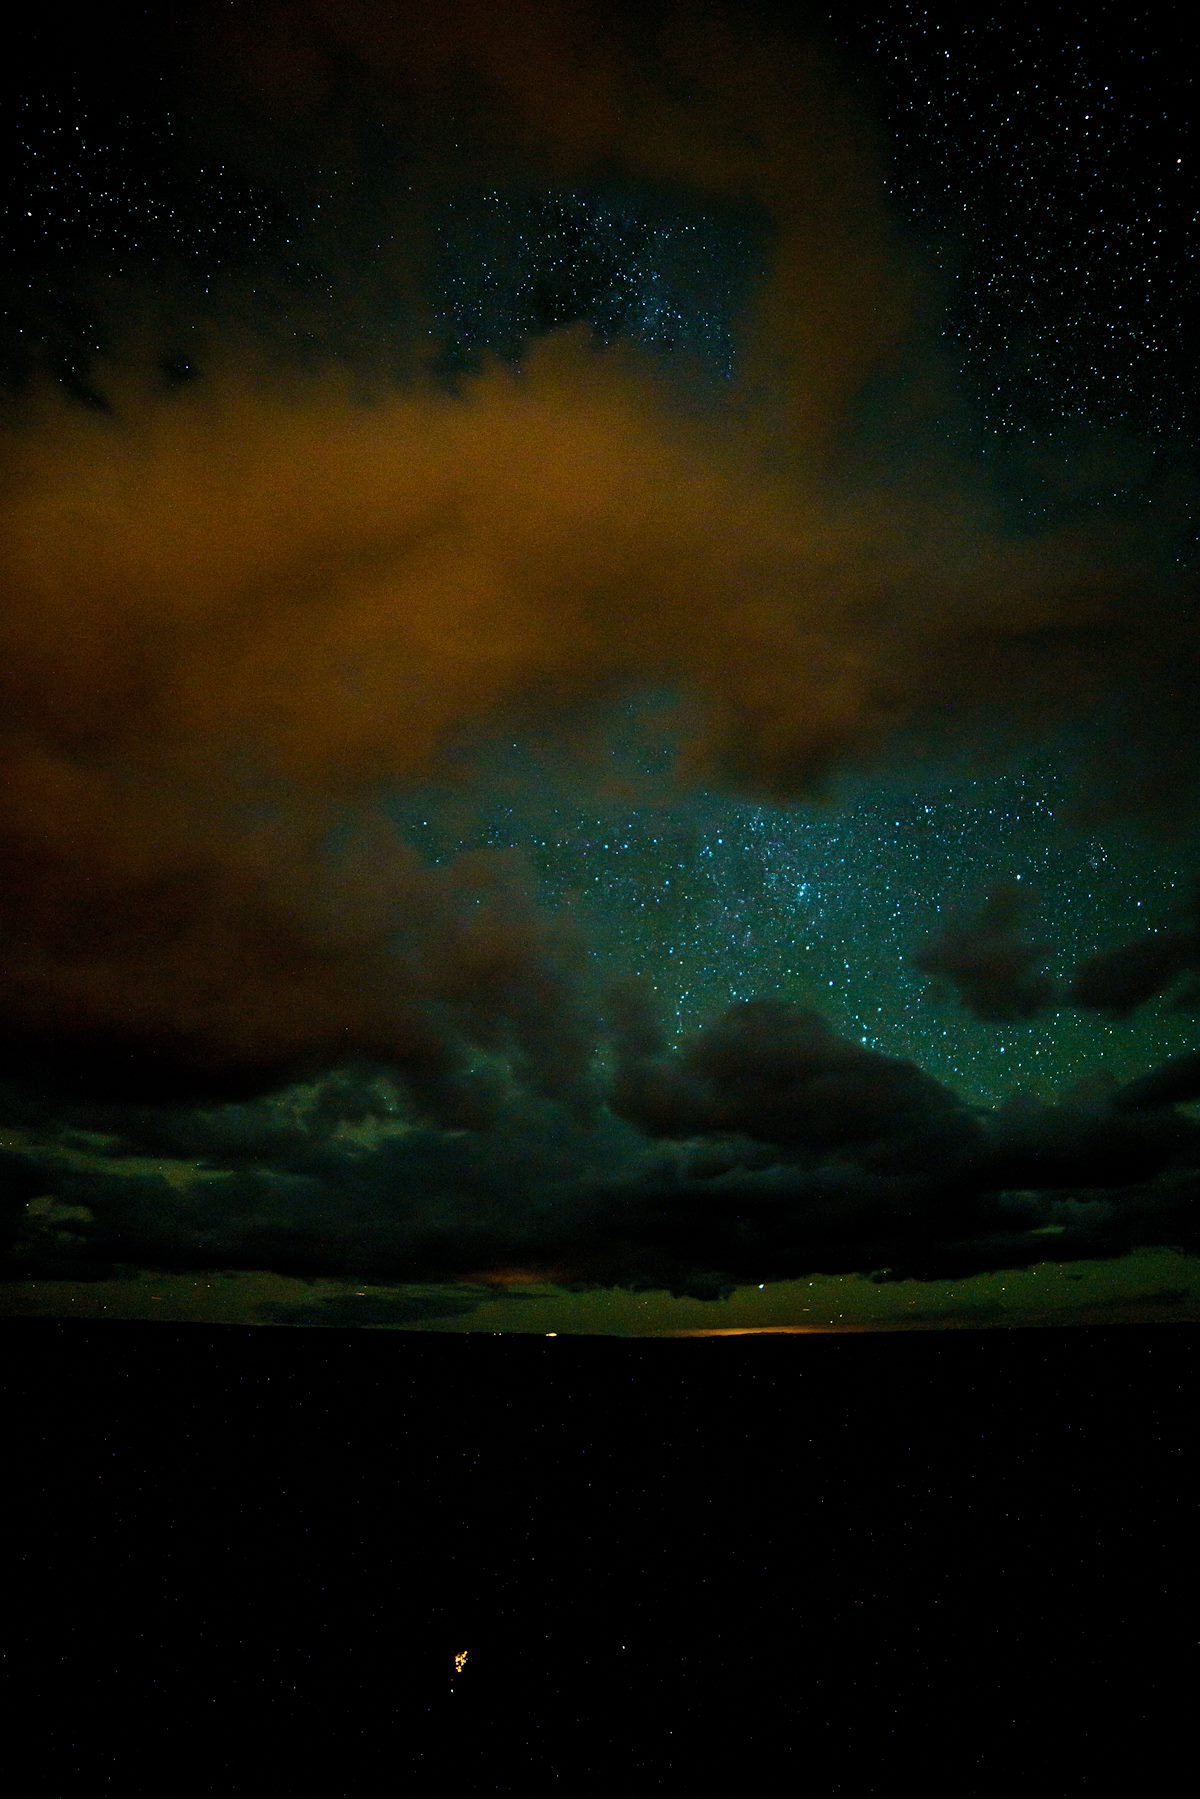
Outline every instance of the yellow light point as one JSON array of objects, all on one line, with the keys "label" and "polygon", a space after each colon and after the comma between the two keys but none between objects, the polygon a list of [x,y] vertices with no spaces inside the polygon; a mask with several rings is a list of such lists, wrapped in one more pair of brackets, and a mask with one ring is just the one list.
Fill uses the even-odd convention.
[{"label": "yellow light point", "polygon": [[544,1334],[549,1338],[557,1337],[558,1332],[548,1332]]},{"label": "yellow light point", "polygon": [[468,1658],[468,1651],[464,1649],[464,1651],[456,1652],[454,1657],[455,1675],[462,1673]]}]

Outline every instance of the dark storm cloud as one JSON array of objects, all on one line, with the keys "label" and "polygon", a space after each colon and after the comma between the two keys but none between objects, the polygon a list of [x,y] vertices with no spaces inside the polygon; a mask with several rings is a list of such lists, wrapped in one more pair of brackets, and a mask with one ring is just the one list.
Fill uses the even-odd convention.
[{"label": "dark storm cloud", "polygon": [[189,1162],[198,1168],[232,1168],[258,1164],[297,1167],[360,1127],[396,1126],[403,1117],[411,1120],[414,1108],[408,1085],[397,1078],[394,1068],[383,1070],[363,1066],[342,1068],[323,1075],[313,1083],[263,1097],[249,1097],[212,1105],[144,1104],[92,1099],[70,1111],[67,1146],[83,1148],[89,1133],[114,1154],[134,1154]]},{"label": "dark storm cloud", "polygon": [[1144,1077],[1128,1084],[1122,1091],[1121,1100],[1126,1106],[1137,1107],[1142,1106],[1155,1107],[1200,1103],[1200,1053],[1191,1053],[1175,1058]]},{"label": "dark storm cloud", "polygon": [[[1123,1019],[1155,997],[1169,993],[1185,975],[1200,975],[1200,926],[1190,922],[1186,927],[1154,932],[1088,958],[1061,989],[1042,971],[1051,946],[1031,941],[1024,933],[1034,900],[1013,883],[996,888],[977,911],[950,918],[939,935],[912,958],[916,968],[951,987],[964,1007],[983,1022],[1002,1023],[1030,1019],[1056,1006],[1071,1006]],[[1194,979],[1173,998],[1181,1009],[1200,1006],[1200,981]]]},{"label": "dark storm cloud", "polygon": [[1048,946],[1030,941],[1023,935],[1032,901],[1013,883],[996,889],[976,914],[948,919],[939,937],[914,957],[915,965],[925,973],[948,984],[971,1014],[988,1022],[1008,1022],[1031,1018],[1054,1003],[1055,986],[1042,969],[1048,954]]},{"label": "dark storm cloud", "polygon": [[[1193,932],[1167,932],[1139,939],[1089,959],[1076,972],[1066,996],[1070,1004],[1120,1017],[1126,1016],[1148,1001],[1168,991],[1185,973],[1200,971],[1200,936]],[[1195,987],[1181,997],[1181,1003],[1196,1004]]]},{"label": "dark storm cloud", "polygon": [[630,1025],[628,995],[615,1056],[614,1107],[574,1118],[552,1099],[514,1094],[482,1130],[444,1130],[398,1118],[383,1085],[349,1128],[342,1109],[310,1089],[197,1115],[174,1141],[202,1165],[150,1171],[128,1152],[163,1147],[179,1124],[137,1141],[137,1119],[126,1107],[106,1121],[121,1126],[123,1159],[89,1165],[47,1143],[38,1156],[43,1197],[19,1217],[8,1273],[65,1277],[73,1267],[251,1270],[389,1284],[526,1280],[650,1289],[715,1299],[739,1284],[854,1271],[888,1279],[937,1279],[1053,1261],[1115,1257],[1142,1246],[1196,1247],[1200,1192],[1200,1124],[1172,1103],[1194,1091],[1174,1070],[1092,1102],[1015,1104],[996,1113],[974,1112],[914,1066],[849,1043],[809,1012],[781,1005],[740,1005],[673,1051],[656,1042],[645,1018]]},{"label": "dark storm cloud", "polygon": [[778,1002],[753,1002],[728,1010],[714,1025],[696,1035],[678,1056],[646,1053],[643,1045],[624,1045],[613,1097],[616,1111],[653,1137],[743,1137],[807,1155],[850,1153],[882,1170],[923,1166],[959,1152],[974,1127],[965,1106],[913,1063],[874,1052],[839,1036],[819,1014]]},{"label": "dark storm cloud", "polygon": [[[677,1288],[684,1245],[698,1269],[720,1268],[730,1283],[756,1280],[755,1265],[782,1279],[812,1272],[887,1271],[889,1278],[935,1278],[1091,1255],[1113,1256],[1142,1243],[1194,1243],[1200,1190],[1200,1124],[1149,1097],[1139,1113],[1120,1092],[1109,1102],[1052,1106],[1027,1102],[992,1114],[972,1111],[913,1065],[862,1049],[795,1007],[741,1006],[674,1052],[649,1049],[624,1059],[614,1101],[625,1116],[677,1144],[674,1155],[630,1174],[624,1245],[596,1244],[597,1267],[656,1268]],[[738,1154],[739,1133],[752,1141]]]}]

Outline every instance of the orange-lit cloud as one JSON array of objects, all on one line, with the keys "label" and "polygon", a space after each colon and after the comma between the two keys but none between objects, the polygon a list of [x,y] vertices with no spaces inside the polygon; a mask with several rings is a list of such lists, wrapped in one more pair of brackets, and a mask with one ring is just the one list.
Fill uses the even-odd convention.
[{"label": "orange-lit cloud", "polygon": [[[542,344],[518,370],[494,365],[453,393],[429,380],[364,392],[345,375],[272,373],[270,358],[227,343],[206,380],[166,398],[114,382],[112,415],[91,415],[43,395],[0,440],[0,760],[0,846],[7,872],[0,919],[16,961],[2,1013],[9,1063],[43,1052],[149,1080],[152,1061],[203,1080],[271,1081],[356,1057],[391,1059],[429,1093],[456,1094],[473,1056],[515,1060],[543,1087],[585,1085],[590,1018],[581,945],[522,901],[519,870],[479,860],[436,874],[369,824],[330,846],[383,793],[424,779],[496,733],[555,727],[638,686],[679,693],[684,775],[794,799],[844,768],[956,732],[1041,728],[1104,702],[1114,677],[1175,684],[1192,651],[1185,627],[1165,611],[1152,644],[1136,628],[1136,584],[1113,539],[1008,540],[992,503],[933,456],[918,455],[918,477],[885,481],[857,459],[848,411],[870,378],[926,366],[913,310],[913,280],[888,227],[868,141],[829,74],[794,46],[755,42],[680,10],[650,42],[589,7],[410,9],[311,6],[266,12],[215,43],[229,105],[260,105],[260,156],[340,117],[346,66],[362,75],[352,103],[407,131],[415,170],[433,186],[501,166],[554,183],[602,170],[757,210],[770,222],[768,262],[744,327],[745,374],[730,393],[687,402],[645,358],[596,348],[577,330]],[[422,198],[396,202],[420,258]]]}]

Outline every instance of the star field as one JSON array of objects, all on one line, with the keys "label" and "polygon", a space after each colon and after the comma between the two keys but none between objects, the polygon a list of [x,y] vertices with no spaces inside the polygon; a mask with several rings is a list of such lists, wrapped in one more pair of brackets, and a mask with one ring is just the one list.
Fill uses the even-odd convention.
[{"label": "star field", "polygon": [[[86,1157],[120,1156],[196,1204],[195,1239],[227,1246],[229,1280],[259,1278],[253,1242],[282,1247],[262,1278],[311,1278],[292,1218],[362,1218],[351,1298],[404,1276],[387,1206],[412,1181],[434,1210],[404,1251],[430,1286],[378,1314],[417,1325],[472,1313],[438,1285],[492,1267],[522,1280],[527,1245],[597,1291],[653,1285],[697,1303],[801,1262],[763,1198],[775,1182],[817,1179],[732,1075],[820,1066],[840,1093],[879,1089],[932,1161],[972,1169],[985,1213],[997,1180],[971,1132],[996,1129],[1029,1195],[1043,1149],[1020,1136],[1022,1108],[1093,1107],[1180,1057],[1182,1094],[1195,1045],[1193,901],[1200,851],[1187,723],[1195,537],[1197,226],[1192,73],[1172,11],[999,8],[969,19],[901,2],[817,17],[819,131],[794,133],[759,62],[748,91],[716,66],[619,61],[571,70],[565,107],[544,114],[523,59],[469,34],[421,47],[347,15],[321,43],[261,43],[197,80],[154,46],[108,82],[89,77],[87,39],[10,71],[0,183],[0,376],[20,457],[30,396],[62,425],[65,541],[126,482],[115,576],[97,579],[97,617],[145,581],[150,607],[91,648],[66,626],[12,683],[57,784],[12,817],[19,858],[40,805],[48,862],[12,903],[73,887],[71,840],[116,833],[157,785],[97,913],[131,914],[89,972],[90,924],[48,905],[53,979],[88,972],[87,1007],[53,993],[45,1017],[85,1017],[83,1061],[121,1070],[45,1150],[42,1103],[14,1090],[11,1152],[67,1170],[52,1198],[22,1161],[37,1246],[91,1240]],[[693,1139],[737,1190],[737,1228],[670,1266],[640,1209],[676,1203]],[[385,874],[352,880],[345,923],[320,884],[366,819],[384,830],[407,964],[374,961]],[[995,906],[1013,909],[1008,1009],[973,1005],[944,941]],[[1145,937],[1176,972],[1125,1012],[1071,997],[1078,970]],[[262,847],[206,870],[218,803],[244,820],[297,820],[274,917]],[[862,1269],[834,1238],[802,1270],[840,1281],[898,1262],[913,1281],[976,1272],[975,1245],[939,1244],[906,1263],[889,1237]],[[550,1225],[573,1180],[603,1221],[618,1189],[634,1222],[573,1263]],[[660,1050],[609,1018],[631,976],[666,1027]],[[1027,1242],[984,1219],[979,1267],[1032,1269]],[[59,572],[39,513],[28,557],[35,620]],[[1135,1250],[1174,1251],[1174,1214],[1155,1188]],[[887,1126],[861,1165],[886,1184],[911,1178]],[[77,432],[78,416],[115,422],[114,481]],[[596,1122],[569,1101],[596,1064],[617,1081]],[[101,706],[77,668],[110,652],[124,681]],[[203,1019],[197,1038],[155,1009],[173,983]],[[201,1216],[223,1180],[250,1238]],[[126,1059],[178,1113],[138,1112]],[[852,1213],[861,1171],[848,1150],[829,1179]],[[535,908],[489,911],[497,867]],[[1098,1201],[1090,1247],[1128,1244]],[[517,1216],[512,1244],[489,1235],[493,1204]],[[734,23],[755,50],[768,19],[747,8]],[[142,855],[167,862],[130,901]],[[812,155],[811,187],[778,158]],[[741,1227],[757,1206],[767,1249]]]},{"label": "star field", "polygon": [[649,351],[684,355],[709,373],[731,378],[736,360],[733,320],[749,252],[745,234],[711,220],[682,218],[678,210],[630,196],[567,192],[525,198],[495,190],[452,203],[438,235],[439,282],[432,329],[448,372],[472,364],[484,351],[516,358],[533,337],[563,326],[585,321],[602,343],[624,338]]},{"label": "star field", "polygon": [[1195,385],[1179,380],[1196,292],[1197,229],[1191,104],[1194,76],[1160,19],[1140,10],[1116,12],[1114,8],[1062,9],[1037,18],[1022,8],[1002,8],[958,20],[903,3],[880,9],[844,40],[867,48],[893,140],[888,186],[948,280],[953,296],[944,335],[959,359],[989,437],[1002,442],[1064,424],[1139,424],[1160,435],[1181,435],[1194,427]]},{"label": "star field", "polygon": [[171,336],[160,354],[162,375],[178,383],[194,374],[200,338],[196,313],[245,271],[276,274],[303,286],[304,274],[294,247],[297,222],[277,196],[225,164],[199,159],[165,106],[128,112],[77,92],[26,91],[5,113],[0,208],[0,373],[12,385],[44,367],[84,401],[95,399],[97,362],[121,345],[119,324],[109,315],[112,299],[145,278],[161,288]]},{"label": "star field", "polygon": [[[1053,973],[1144,929],[1165,928],[1189,887],[1197,846],[1146,844],[1124,825],[1092,831],[1074,822],[1065,768],[1044,758],[1036,767],[872,786],[820,808],[743,806],[711,794],[623,817],[563,806],[545,828],[511,804],[477,830],[436,843],[437,855],[485,844],[524,851],[551,906],[583,905],[604,957],[651,978],[681,1033],[734,1000],[771,996],[816,1006],[870,1047],[916,1059],[980,1103],[997,1103],[1018,1090],[1044,1093],[1100,1072],[1119,1079],[1190,1044],[1190,1021],[1163,1005],[1132,1028],[1066,1014],[1003,1028],[974,1022],[912,966],[911,957],[943,916],[1005,880],[1028,885]],[[1118,56],[1066,15],[1041,23],[1009,9],[967,23],[905,4],[833,30],[844,53],[857,55],[887,125],[887,191],[946,288],[943,340],[970,417],[969,437],[1028,526],[1075,503],[1059,482],[1059,458],[1081,433],[1126,432],[1117,461],[1102,464],[1085,496],[1089,508],[1154,500],[1154,481],[1186,452],[1197,399],[1186,324],[1195,308],[1196,205],[1188,151],[1190,77],[1181,72],[1168,38],[1134,21],[1129,52]],[[586,317],[601,337],[627,336],[655,351],[686,341],[687,312],[659,271],[673,232],[630,228],[630,216],[580,196],[522,212],[495,194],[475,210],[476,246],[486,216],[487,252],[473,257],[448,233],[447,290],[444,319],[454,348],[514,346],[540,329]],[[732,369],[729,284],[723,306],[692,308],[689,341]]]},{"label": "star field", "polygon": [[[888,190],[942,285],[946,307],[941,332],[957,391],[969,401],[969,419],[956,416],[946,429],[962,433],[1028,521],[1052,516],[1071,494],[1092,509],[1163,504],[1156,490],[1195,437],[1197,396],[1188,325],[1200,302],[1193,65],[1177,38],[1171,9],[1059,8],[1048,14],[1009,6],[963,18],[918,5],[897,3],[833,28],[836,42],[863,61],[889,136]],[[1191,566],[1196,548],[1194,522],[1180,527],[1175,557]],[[1097,461],[1095,444],[1105,430],[1119,435]]]},{"label": "star field", "polygon": [[1067,797],[1053,767],[1012,774],[864,786],[834,806],[785,808],[738,804],[710,796],[597,815],[556,799],[531,826],[526,807],[507,803],[483,818],[475,832],[444,834],[412,813],[405,828],[439,860],[484,847],[519,851],[527,858],[545,904],[584,919],[601,968],[649,978],[681,1036],[732,1002],[773,997],[821,1010],[844,1032],[886,1054],[913,1058],[979,1104],[995,1104],[1020,1091],[1048,1098],[1065,1084],[1100,1075],[1119,1081],[1191,1044],[1192,1021],[1163,1001],[1130,1026],[1070,1014],[1000,1026],[976,1022],[914,966],[912,958],[947,916],[1007,881],[1028,887],[1037,938],[1050,946],[1047,971],[1061,979],[1088,956],[1146,932],[1168,929],[1190,895],[1195,854],[1178,847],[1169,855],[1122,830],[1084,831],[1060,822]]}]

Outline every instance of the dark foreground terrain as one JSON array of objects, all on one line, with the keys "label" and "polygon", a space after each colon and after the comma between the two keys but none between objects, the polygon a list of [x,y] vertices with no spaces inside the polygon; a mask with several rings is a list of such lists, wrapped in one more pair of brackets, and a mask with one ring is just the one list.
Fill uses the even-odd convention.
[{"label": "dark foreground terrain", "polygon": [[2,1327],[4,1432],[10,1498],[5,1657],[8,1758],[29,1767],[13,1793],[708,1792],[919,1793],[1175,1791],[1187,1765],[1195,1655],[1195,1330],[1182,1327],[652,1342],[14,1323]]}]

